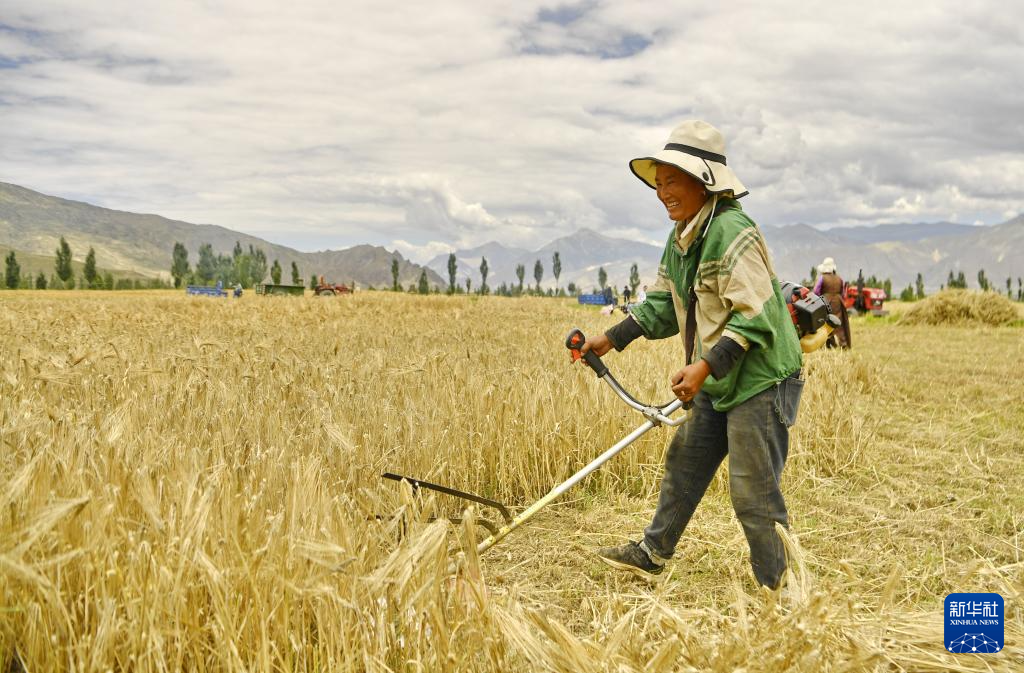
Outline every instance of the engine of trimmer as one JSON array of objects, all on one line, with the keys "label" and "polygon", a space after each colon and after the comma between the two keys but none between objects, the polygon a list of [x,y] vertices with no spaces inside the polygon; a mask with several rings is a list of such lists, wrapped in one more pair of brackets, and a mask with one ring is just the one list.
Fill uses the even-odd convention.
[{"label": "engine of trimmer", "polygon": [[827,339],[833,329],[841,324],[840,318],[831,313],[828,303],[822,298],[801,285],[787,281],[781,284],[782,293],[786,300],[789,311],[801,342],[803,352],[810,352],[821,347]]}]

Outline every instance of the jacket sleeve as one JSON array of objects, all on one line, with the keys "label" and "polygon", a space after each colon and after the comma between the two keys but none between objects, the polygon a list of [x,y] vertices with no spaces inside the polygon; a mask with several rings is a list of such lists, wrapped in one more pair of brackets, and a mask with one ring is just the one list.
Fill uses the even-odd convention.
[{"label": "jacket sleeve", "polygon": [[782,318],[775,299],[775,288],[777,284],[774,280],[766,245],[757,227],[746,227],[729,245],[722,259],[722,274],[719,280],[719,293],[724,306],[731,312],[722,335],[731,339],[747,350],[756,345],[762,348],[771,348],[774,342],[777,328]]},{"label": "jacket sleeve", "polygon": [[659,264],[657,280],[653,288],[648,290],[645,301],[633,307],[631,313],[643,332],[644,336],[649,339],[662,339],[677,335],[679,331],[672,293],[672,282],[667,276],[666,272],[668,257],[672,252],[672,241],[671,236]]}]

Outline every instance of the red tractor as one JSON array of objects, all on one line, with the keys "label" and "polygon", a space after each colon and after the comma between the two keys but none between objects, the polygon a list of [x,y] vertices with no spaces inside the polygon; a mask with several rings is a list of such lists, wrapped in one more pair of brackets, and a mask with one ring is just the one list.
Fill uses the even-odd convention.
[{"label": "red tractor", "polygon": [[323,276],[320,276],[318,285],[313,289],[316,296],[332,296],[342,294],[348,294],[353,293],[354,283],[353,284],[353,288],[343,284],[334,284],[326,283]]},{"label": "red tractor", "polygon": [[887,298],[884,289],[853,285],[847,286],[844,303],[848,311],[855,311],[862,314],[869,312],[873,315],[879,317],[886,316],[889,312],[883,309],[883,303]]}]

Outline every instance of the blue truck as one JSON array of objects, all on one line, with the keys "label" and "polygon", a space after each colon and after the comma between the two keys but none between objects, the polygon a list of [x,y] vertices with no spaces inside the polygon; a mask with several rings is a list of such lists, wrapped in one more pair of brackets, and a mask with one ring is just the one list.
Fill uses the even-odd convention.
[{"label": "blue truck", "polygon": [[187,286],[186,291],[188,295],[223,297],[227,297],[228,293],[223,289],[223,285],[221,281],[218,281],[215,287],[192,285]]},{"label": "blue truck", "polygon": [[616,304],[611,287],[606,287],[601,293],[593,294],[582,294],[577,297],[579,304],[602,305],[612,305]]}]

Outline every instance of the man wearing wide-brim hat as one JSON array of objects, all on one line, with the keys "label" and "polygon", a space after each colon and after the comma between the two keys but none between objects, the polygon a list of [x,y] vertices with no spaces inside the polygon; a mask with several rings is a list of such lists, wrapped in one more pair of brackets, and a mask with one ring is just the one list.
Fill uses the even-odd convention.
[{"label": "man wearing wide-brim hat", "polygon": [[624,321],[584,345],[602,356],[612,348],[620,351],[639,336],[657,340],[679,334],[684,339],[685,366],[671,377],[672,390],[681,401],[693,405],[690,418],[677,432],[669,446],[657,509],[641,541],[599,550],[600,558],[611,565],[649,578],[662,572],[720,463],[729,456],[730,497],[749,544],[754,575],[759,584],[775,589],[781,584],[786,565],[785,551],[775,525],[788,526],[788,514],[779,483],[788,452],[788,429],[795,421],[801,388],[801,347],[761,232],[737,201],[748,192],[727,162],[724,138],[716,128],[703,121],[686,121],[674,129],[661,151],[630,161],[631,171],[656,192],[673,222],[659,267],[657,283]]}]

